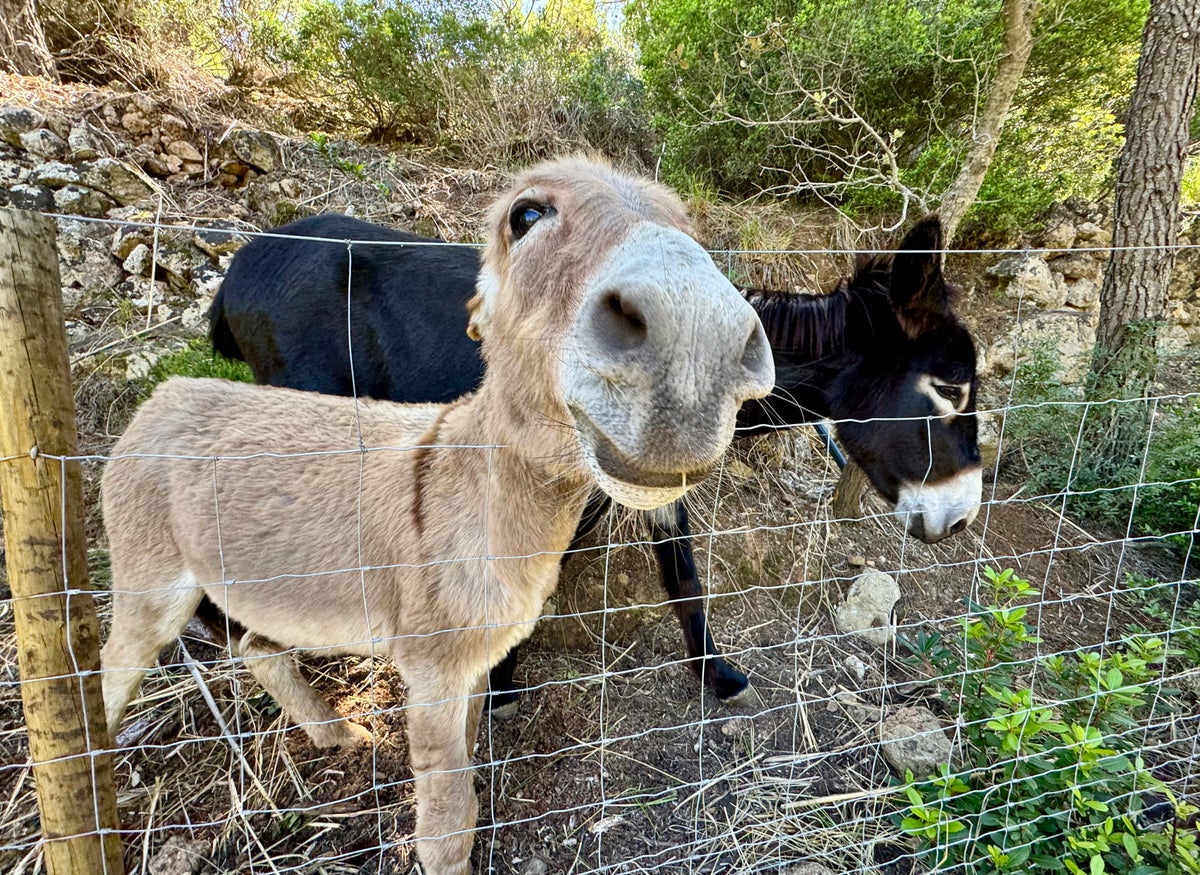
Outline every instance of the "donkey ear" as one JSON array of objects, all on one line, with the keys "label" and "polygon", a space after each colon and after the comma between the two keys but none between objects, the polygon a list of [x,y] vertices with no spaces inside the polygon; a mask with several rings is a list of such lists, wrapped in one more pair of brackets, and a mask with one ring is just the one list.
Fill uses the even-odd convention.
[{"label": "donkey ear", "polygon": [[901,325],[907,334],[914,339],[951,314],[955,296],[953,287],[944,281],[942,270],[942,257],[943,235],[940,219],[934,214],[922,220],[909,231],[899,245],[893,257],[890,288],[890,298]]}]

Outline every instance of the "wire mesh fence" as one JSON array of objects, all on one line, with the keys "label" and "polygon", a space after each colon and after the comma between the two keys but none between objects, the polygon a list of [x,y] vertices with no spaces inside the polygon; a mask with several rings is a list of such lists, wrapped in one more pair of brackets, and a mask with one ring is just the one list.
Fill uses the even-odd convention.
[{"label": "wire mesh fence", "polygon": [[[1200,397],[1175,378],[1144,402],[1087,402],[1048,351],[1020,334],[1025,303],[1017,300],[1011,371],[985,379],[978,400],[985,461],[980,516],[967,530],[930,545],[906,536],[906,520],[873,491],[851,519],[833,515],[830,499],[840,472],[816,434],[803,427],[742,439],[687,499],[700,596],[718,650],[750,683],[735,700],[720,700],[706,677],[710,664],[686,656],[652,557],[663,539],[644,514],[610,508],[564,559],[562,576],[515,668],[520,704],[506,719],[484,715],[472,758],[481,816],[471,828],[474,870],[504,873],[822,873],[1200,871],[1197,843],[1200,621],[1193,542],[1199,524],[1200,462],[1158,464],[1186,452]],[[236,627],[192,622],[142,684],[113,743],[126,867],[129,872],[402,872],[415,864],[416,817],[406,729],[412,712],[404,677],[384,655],[398,642],[421,646],[364,607],[365,578],[401,568],[510,559],[491,553],[366,562],[359,516],[356,560],[321,568],[281,567],[272,580],[208,580],[229,588],[323,579],[345,589],[345,608],[369,633],[340,643],[357,655],[337,656],[322,648],[286,647],[337,713],[370,731],[371,744],[345,749],[321,749],[243,669]],[[0,602],[0,864],[11,873],[39,871],[39,824],[21,715],[11,599]],[[1145,449],[1119,484],[1089,480],[1084,426],[1098,404],[1145,403],[1151,407]],[[360,486],[364,465],[412,452],[413,447],[374,445],[351,433],[345,449],[315,451]],[[245,466],[309,455],[268,450],[240,457],[161,458],[219,482]],[[106,631],[114,588],[105,539],[93,530],[87,555]],[[240,521],[213,488],[213,550]],[[80,457],[93,475],[113,460],[107,449]],[[728,270],[754,252],[721,251],[713,259]],[[455,448],[465,456],[505,453],[505,447],[481,444]],[[376,242],[321,240],[312,244],[359,248]],[[314,326],[336,343],[346,326]],[[1185,355],[1173,377],[1197,372]]]}]

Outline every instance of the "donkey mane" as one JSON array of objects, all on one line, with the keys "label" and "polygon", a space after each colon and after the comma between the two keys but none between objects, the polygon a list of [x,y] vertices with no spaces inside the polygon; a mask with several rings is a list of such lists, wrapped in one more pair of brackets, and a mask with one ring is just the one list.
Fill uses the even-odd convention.
[{"label": "donkey mane", "polygon": [[801,355],[816,361],[843,352],[848,314],[852,297],[888,294],[892,258],[889,253],[859,259],[852,277],[842,278],[832,290],[826,293],[793,292],[743,287],[742,292],[758,314],[771,344],[776,351]]}]

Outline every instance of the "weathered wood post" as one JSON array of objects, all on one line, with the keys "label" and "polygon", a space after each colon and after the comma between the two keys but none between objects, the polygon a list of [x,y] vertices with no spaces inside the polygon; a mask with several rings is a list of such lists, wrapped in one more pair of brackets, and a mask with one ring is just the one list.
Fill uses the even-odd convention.
[{"label": "weathered wood post", "polygon": [[76,454],[76,424],[67,353],[53,221],[39,214],[0,208],[0,485],[8,580],[13,594],[22,699],[39,805],[46,868],[50,875],[119,875],[123,873],[111,754],[101,752],[110,747],[100,691],[98,625],[88,582],[80,462],[61,460]]}]

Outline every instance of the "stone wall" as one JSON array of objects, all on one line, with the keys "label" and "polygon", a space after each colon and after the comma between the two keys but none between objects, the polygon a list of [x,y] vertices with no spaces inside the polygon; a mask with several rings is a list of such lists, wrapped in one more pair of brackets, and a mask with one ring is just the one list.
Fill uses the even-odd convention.
[{"label": "stone wall", "polygon": [[[1056,207],[1047,219],[1045,231],[1032,241],[1030,251],[1003,255],[986,271],[1013,308],[1014,318],[1010,329],[987,345],[986,371],[998,375],[1010,372],[1019,359],[1047,346],[1057,352],[1061,363],[1060,378],[1067,383],[1078,382],[1086,371],[1094,342],[1103,274],[1112,240],[1110,212],[1097,204],[1072,199]],[[1164,339],[1164,351],[1169,354],[1200,345],[1200,249],[1185,248],[1178,251],[1170,289],[1170,326]],[[1179,242],[1200,245],[1200,215],[1185,215]]]}]

